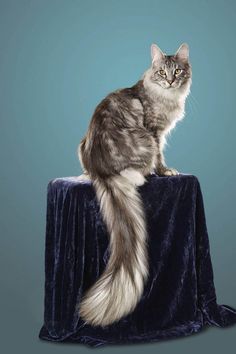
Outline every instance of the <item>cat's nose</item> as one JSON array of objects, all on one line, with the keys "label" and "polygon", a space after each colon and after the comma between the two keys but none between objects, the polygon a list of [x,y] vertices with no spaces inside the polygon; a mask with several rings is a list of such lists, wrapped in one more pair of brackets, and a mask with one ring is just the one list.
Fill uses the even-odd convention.
[{"label": "cat's nose", "polygon": [[172,80],[167,80],[170,85],[174,82],[173,78]]}]

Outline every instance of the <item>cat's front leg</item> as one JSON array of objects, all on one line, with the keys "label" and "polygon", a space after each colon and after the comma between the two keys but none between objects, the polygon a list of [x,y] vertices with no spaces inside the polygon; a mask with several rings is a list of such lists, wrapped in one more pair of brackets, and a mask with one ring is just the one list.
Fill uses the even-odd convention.
[{"label": "cat's front leg", "polygon": [[158,175],[163,176],[172,176],[177,175],[180,173],[174,168],[168,167],[166,166],[163,151],[163,140],[161,145],[159,142],[160,141],[158,138],[157,147],[158,148],[157,157],[155,171]]}]

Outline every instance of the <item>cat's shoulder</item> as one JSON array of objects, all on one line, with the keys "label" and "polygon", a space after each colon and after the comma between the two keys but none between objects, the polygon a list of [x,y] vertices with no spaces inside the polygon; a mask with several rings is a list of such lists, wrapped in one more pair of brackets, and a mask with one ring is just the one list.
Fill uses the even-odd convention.
[{"label": "cat's shoulder", "polygon": [[143,106],[139,98],[139,92],[137,83],[130,87],[120,88],[113,91],[106,95],[100,102],[96,107],[93,116],[93,120],[97,119],[101,120],[102,119],[107,119],[110,115],[111,117],[116,116],[122,116],[130,114],[132,117],[136,116],[141,118],[143,116],[144,112]]},{"label": "cat's shoulder", "polygon": [[115,90],[111,92],[105,97],[103,98],[97,107],[98,108],[100,109],[105,108],[109,108],[109,107],[114,109],[116,107],[133,106],[134,108],[138,108],[141,109],[142,107],[139,97],[137,92],[136,85],[134,85],[130,87],[120,88]]},{"label": "cat's shoulder", "polygon": [[138,98],[138,94],[136,89],[136,85],[134,85],[130,87],[121,88],[114,91],[110,93],[107,97],[111,99],[120,99],[125,100],[123,99],[130,100]]},{"label": "cat's shoulder", "polygon": [[142,101],[141,103],[135,84],[134,86],[116,90],[111,97],[112,102],[122,108],[126,108],[134,113],[136,112],[140,114],[143,113],[143,108]]}]

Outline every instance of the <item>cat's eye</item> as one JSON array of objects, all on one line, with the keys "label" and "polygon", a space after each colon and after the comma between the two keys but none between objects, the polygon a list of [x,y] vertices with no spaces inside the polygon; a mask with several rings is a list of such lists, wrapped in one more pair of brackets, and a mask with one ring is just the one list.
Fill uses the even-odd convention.
[{"label": "cat's eye", "polygon": [[179,75],[180,74],[182,70],[178,68],[178,69],[175,70],[175,75]]},{"label": "cat's eye", "polygon": [[167,75],[166,74],[165,70],[161,69],[160,71],[159,69],[159,74],[163,76]]}]

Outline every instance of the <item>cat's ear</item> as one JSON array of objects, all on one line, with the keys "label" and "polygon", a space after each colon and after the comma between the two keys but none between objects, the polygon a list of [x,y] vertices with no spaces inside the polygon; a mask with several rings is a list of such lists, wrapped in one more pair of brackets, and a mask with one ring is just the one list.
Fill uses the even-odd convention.
[{"label": "cat's ear", "polygon": [[183,43],[178,49],[175,54],[175,58],[176,57],[181,60],[184,61],[188,61],[189,57],[189,47],[187,43]]},{"label": "cat's ear", "polygon": [[165,55],[161,50],[156,44],[152,44],[151,47],[151,51],[152,65],[155,62],[157,62],[161,60],[164,56]]}]

